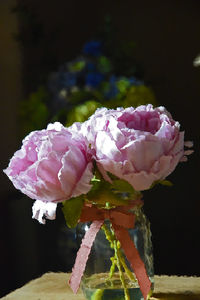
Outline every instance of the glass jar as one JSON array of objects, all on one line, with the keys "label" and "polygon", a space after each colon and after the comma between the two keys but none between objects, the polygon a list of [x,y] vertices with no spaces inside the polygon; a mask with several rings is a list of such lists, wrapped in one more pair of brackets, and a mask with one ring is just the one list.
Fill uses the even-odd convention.
[{"label": "glass jar", "polygon": [[[120,243],[115,239],[112,225],[109,220],[106,220],[102,228],[98,233],[92,247],[91,251],[82,280],[81,286],[86,299],[91,300],[120,300],[124,299],[129,300],[140,300],[144,299],[140,290],[137,280],[131,267],[125,256],[122,248],[120,248]],[[153,291],[154,281],[153,255],[151,237],[150,224],[143,212],[141,207],[136,207],[130,211],[136,216],[134,228],[128,230],[131,238],[133,240],[136,247],[145,266],[149,278],[152,284],[151,287],[151,292]],[[79,243],[80,243],[91,223],[79,223],[77,230],[77,236]],[[116,258],[116,252],[117,250],[121,261],[121,271],[118,266]],[[116,247],[113,246],[115,242]],[[124,287],[126,287],[126,292],[124,288]]]}]

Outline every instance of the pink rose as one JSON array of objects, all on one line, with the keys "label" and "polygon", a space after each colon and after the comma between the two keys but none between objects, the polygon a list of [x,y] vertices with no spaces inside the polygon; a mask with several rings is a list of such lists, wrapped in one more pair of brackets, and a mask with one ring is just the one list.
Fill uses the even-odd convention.
[{"label": "pink rose", "polygon": [[116,110],[98,109],[94,115],[89,120],[82,124],[81,130],[87,139],[93,150],[97,164],[105,179],[110,180],[106,172],[110,172],[116,176],[129,182],[135,189],[139,191],[148,189],[156,181],[165,179],[175,168],[179,161],[185,160],[185,156],[193,151],[184,151],[184,132],[180,132],[180,124],[173,120],[169,112],[163,107],[153,108],[150,104],[146,106],[140,106],[136,108],[131,107],[126,109],[120,108]]},{"label": "pink rose", "polygon": [[36,131],[32,132],[23,140],[23,144],[21,149],[15,153],[10,162],[8,168],[4,171],[13,183],[16,188],[31,198],[37,200],[33,207],[33,216],[42,221],[41,213],[52,219],[55,217],[56,202],[61,202],[70,198],[85,194],[91,189],[90,181],[93,176],[91,158],[88,153],[84,138],[81,136],[63,127],[60,123],[57,122],[48,126],[46,130]]}]

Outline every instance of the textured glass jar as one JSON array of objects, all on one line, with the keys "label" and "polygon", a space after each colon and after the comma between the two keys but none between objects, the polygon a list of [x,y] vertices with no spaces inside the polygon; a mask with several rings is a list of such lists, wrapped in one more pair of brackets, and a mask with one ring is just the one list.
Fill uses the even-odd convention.
[{"label": "textured glass jar", "polygon": [[[127,276],[127,272],[123,272],[123,275],[128,292],[129,297],[125,296],[124,289],[121,282],[119,272],[116,268],[111,278],[109,276],[112,264],[112,258],[114,255],[114,251],[111,246],[105,235],[105,232],[102,228],[97,234],[95,241],[94,241],[90,255],[88,259],[81,286],[86,299],[91,300],[120,300],[125,299],[136,300],[140,300],[144,299],[129,263],[125,257],[121,248],[120,250],[128,267],[134,277],[131,279]],[[154,283],[153,276],[154,278],[153,259],[150,225],[150,224],[143,212],[141,208],[136,207],[130,211],[136,215],[136,219],[134,228],[128,230],[131,237],[145,265],[146,270],[152,285],[151,289],[153,290]],[[91,223],[80,223],[77,228],[77,237],[79,242],[81,241],[86,231],[87,231]],[[105,220],[105,225],[109,232],[112,232],[112,226],[109,220]]]}]

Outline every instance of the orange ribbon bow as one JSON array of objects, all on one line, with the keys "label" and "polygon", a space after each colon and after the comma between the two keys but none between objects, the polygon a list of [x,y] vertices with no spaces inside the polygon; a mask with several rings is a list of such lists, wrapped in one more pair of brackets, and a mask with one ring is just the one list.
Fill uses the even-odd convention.
[{"label": "orange ribbon bow", "polygon": [[120,242],[126,256],[135,274],[139,284],[142,293],[145,299],[146,299],[151,287],[151,283],[147,274],[144,263],[141,259],[139,254],[131,238],[127,229],[133,228],[135,220],[135,215],[129,212],[130,207],[134,207],[137,203],[130,206],[123,207],[119,207],[114,209],[99,209],[93,206],[89,207],[85,206],[82,211],[80,219],[80,222],[86,222],[93,221],[89,229],[86,233],[82,241],[80,248],[78,252],[72,273],[69,283],[74,293],[78,291],[80,284],[91,249],[93,243],[98,232],[103,224],[105,219],[110,220],[116,236]]}]

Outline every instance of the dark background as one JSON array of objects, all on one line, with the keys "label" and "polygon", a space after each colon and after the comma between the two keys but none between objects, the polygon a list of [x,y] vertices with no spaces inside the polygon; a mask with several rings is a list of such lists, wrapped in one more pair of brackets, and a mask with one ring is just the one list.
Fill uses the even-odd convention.
[{"label": "dark background", "polygon": [[[156,274],[195,275],[200,276],[200,246],[199,242],[200,230],[199,173],[199,130],[200,68],[193,67],[193,61],[200,51],[200,4],[199,0],[181,1],[176,0],[170,1],[149,0],[136,1],[132,0],[98,1],[49,1],[51,0],[17,1],[21,4],[25,4],[26,14],[13,13],[11,10],[18,2],[13,0],[0,0],[0,84],[1,106],[1,169],[6,168],[10,158],[20,146],[17,112],[19,101],[35,90],[43,79],[43,74],[53,71],[60,64],[77,56],[83,44],[95,35],[107,14],[111,16],[116,29],[116,33],[119,43],[126,39],[132,39],[136,44],[134,55],[137,62],[143,66],[145,81],[150,83],[160,104],[166,107],[181,124],[186,136],[186,140],[193,140],[195,151],[187,163],[181,163],[169,178],[174,183],[173,187],[158,187],[144,193],[145,205],[144,209],[151,222]],[[74,259],[74,253],[67,250],[63,237],[69,233],[63,228],[63,217],[59,210],[57,221],[48,222],[44,227],[31,218],[32,201],[15,190],[5,175],[1,171],[0,230],[0,296],[1,296],[48,271],[69,271]],[[22,40],[16,42],[16,36]]]}]

